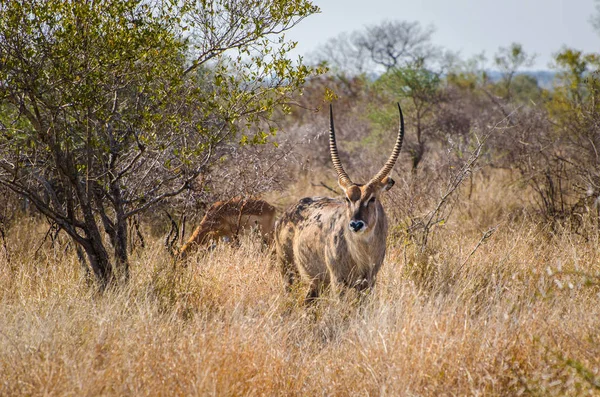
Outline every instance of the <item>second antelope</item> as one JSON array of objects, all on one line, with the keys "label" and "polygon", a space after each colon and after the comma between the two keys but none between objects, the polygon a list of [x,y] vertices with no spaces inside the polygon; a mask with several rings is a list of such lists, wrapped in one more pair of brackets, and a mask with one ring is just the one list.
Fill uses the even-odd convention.
[{"label": "second antelope", "polygon": [[401,150],[404,134],[404,121],[399,103],[400,124],[396,142],[391,155],[381,170],[367,184],[358,184],[353,182],[343,168],[339,158],[336,143],[332,108],[330,105],[330,130],[329,139],[330,153],[334,167],[338,175],[338,184],[343,189],[344,197],[339,199],[319,197],[304,198],[286,212],[277,224],[275,231],[275,239],[277,258],[287,282],[291,284],[299,277],[310,285],[307,301],[317,298],[323,289],[328,286],[344,286],[354,288],[360,291],[373,287],[378,272],[384,260],[388,227],[386,216],[380,200],[380,194],[390,189],[395,183],[389,175],[392,170]]},{"label": "second antelope", "polygon": [[177,257],[184,258],[195,246],[204,246],[212,241],[215,242],[223,238],[230,240],[234,240],[238,236],[240,232],[248,230],[255,227],[259,230],[266,244],[270,244],[272,240],[272,236],[274,228],[276,209],[270,204],[263,200],[247,198],[237,197],[227,201],[220,201],[215,203],[209,208],[204,217],[186,244],[182,246]]}]

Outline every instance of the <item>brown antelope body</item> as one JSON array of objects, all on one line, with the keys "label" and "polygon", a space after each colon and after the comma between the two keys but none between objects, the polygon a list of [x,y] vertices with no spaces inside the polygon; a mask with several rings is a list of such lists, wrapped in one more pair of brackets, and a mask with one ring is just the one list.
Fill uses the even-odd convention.
[{"label": "brown antelope body", "polygon": [[258,228],[262,236],[265,243],[271,244],[274,229],[276,208],[264,200],[237,197],[230,200],[215,202],[208,210],[200,223],[186,244],[181,247],[178,257],[184,258],[194,247],[201,246],[205,246],[212,241],[216,242],[220,239],[224,239],[234,240],[242,232],[247,231],[253,228]]},{"label": "brown antelope body", "polygon": [[384,260],[388,227],[383,207],[379,199],[381,193],[391,188],[394,182],[389,175],[400,153],[404,134],[404,124],[402,112],[398,103],[400,118],[400,126],[395,146],[390,157],[382,169],[366,184],[357,184],[351,181],[341,165],[336,146],[332,109],[330,106],[330,151],[334,167],[338,174],[338,182],[344,193],[342,198],[326,198],[322,197],[304,198],[286,212],[277,224],[275,231],[275,239],[277,258],[285,278],[291,284],[298,277],[310,285],[307,301],[316,298],[326,286],[344,286],[362,290],[370,288],[374,285],[376,276]]}]

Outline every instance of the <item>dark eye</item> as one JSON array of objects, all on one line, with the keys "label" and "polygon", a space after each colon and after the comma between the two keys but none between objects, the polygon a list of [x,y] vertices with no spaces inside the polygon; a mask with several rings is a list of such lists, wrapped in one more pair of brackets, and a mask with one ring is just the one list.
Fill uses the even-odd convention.
[{"label": "dark eye", "polygon": [[347,197],[345,197],[345,200],[347,204],[350,204],[351,202],[349,198]]},{"label": "dark eye", "polygon": [[368,204],[370,204],[374,203],[376,199],[374,198],[376,197],[372,197],[368,202]]}]

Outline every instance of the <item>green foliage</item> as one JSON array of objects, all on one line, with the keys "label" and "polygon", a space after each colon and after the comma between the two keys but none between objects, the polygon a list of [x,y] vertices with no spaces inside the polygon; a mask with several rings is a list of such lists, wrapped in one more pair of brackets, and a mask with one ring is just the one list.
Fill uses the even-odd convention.
[{"label": "green foliage", "polygon": [[262,144],[276,131],[268,122],[276,108],[289,113],[288,100],[316,70],[287,58],[296,43],[285,40],[284,32],[319,9],[306,0],[221,0],[148,2],[136,0],[99,1],[89,2],[54,0],[0,0],[0,183],[31,199],[38,209],[58,223],[94,258],[108,256],[95,251],[103,250],[97,215],[121,262],[127,262],[123,239],[127,218],[181,192],[213,162],[214,155],[225,144]]},{"label": "green foliage", "polygon": [[482,53],[463,61],[460,60],[454,64],[446,74],[445,81],[448,86],[455,87],[461,90],[467,91],[472,93],[479,89],[484,85],[488,83],[488,74],[485,69],[486,58],[484,54]]},{"label": "green foliage", "polygon": [[[413,168],[417,167],[422,158],[426,138],[431,132],[432,127],[431,123],[434,107],[440,100],[441,79],[440,74],[427,69],[420,62],[403,68],[392,68],[378,79],[373,87],[379,92],[387,99],[388,103],[403,102],[405,114],[413,116],[407,119],[412,122],[417,138],[417,147],[411,151],[413,160]],[[385,129],[389,130],[390,126],[389,121],[393,119],[397,120],[397,108],[393,106],[387,106],[377,109],[373,109],[371,113],[372,121],[385,121]]]},{"label": "green foliage", "polygon": [[590,72],[597,71],[600,67],[600,55],[596,54],[584,54],[580,51],[567,48],[556,55],[556,66],[560,71],[557,77],[557,84],[555,88],[557,100],[562,97],[567,100],[573,101],[580,104],[588,98],[588,94],[594,89],[594,80],[585,80]]},{"label": "green foliage", "polygon": [[450,86],[456,87],[462,90],[473,91],[480,87],[481,83],[481,76],[475,73],[469,72],[452,72],[447,75],[446,80]]},{"label": "green foliage", "polygon": [[396,102],[402,102],[405,107],[404,113],[409,114],[416,111],[418,117],[423,116],[429,112],[431,105],[437,100],[436,96],[439,92],[441,81],[439,74],[430,71],[421,67],[408,67],[404,68],[395,68],[390,70],[381,76],[375,83],[373,87],[375,91],[386,98],[386,102],[391,104],[380,110],[374,109],[370,114],[371,119],[377,123],[385,126],[385,129],[389,129],[389,126],[397,122],[397,107],[393,104]]},{"label": "green foliage", "polygon": [[[180,71],[183,60],[183,43],[153,17],[151,7],[131,1],[117,2],[74,3],[51,1],[11,2],[2,6],[1,34],[2,46],[2,98],[4,106],[10,106],[24,113],[17,120],[21,122],[26,119],[29,126],[20,130],[4,129],[1,138],[10,141],[14,133],[33,138],[37,147],[70,152],[80,150],[88,145],[104,154],[109,152],[109,144],[103,131],[118,113],[118,124],[124,128],[145,128],[138,138],[147,144],[155,135],[152,126],[158,121],[156,108],[167,94],[181,87]],[[133,106],[125,102],[133,96],[144,99]],[[75,162],[85,168],[85,160],[75,157]],[[117,137],[117,143],[122,144],[126,139],[125,134]],[[99,133],[90,135],[92,129]],[[17,143],[15,150],[21,149]]]},{"label": "green foliage", "polygon": [[524,74],[519,74],[514,77],[512,83],[512,93],[514,100],[518,103],[525,103],[530,102],[537,103],[541,101],[545,95],[545,91],[539,86],[536,78],[532,76]]},{"label": "green foliage", "polygon": [[378,79],[378,83],[382,89],[392,96],[396,96],[398,99],[407,98],[412,98],[426,100],[435,95],[439,88],[441,80],[439,74],[433,72],[421,67],[408,67],[404,68],[394,68],[383,75]]},{"label": "green foliage", "polygon": [[585,131],[594,130],[597,117],[600,113],[600,105],[598,100],[600,93],[600,56],[596,54],[584,54],[580,51],[569,49],[565,49],[556,56],[556,64],[559,69],[554,90],[546,106],[557,127],[557,131],[578,135]]}]

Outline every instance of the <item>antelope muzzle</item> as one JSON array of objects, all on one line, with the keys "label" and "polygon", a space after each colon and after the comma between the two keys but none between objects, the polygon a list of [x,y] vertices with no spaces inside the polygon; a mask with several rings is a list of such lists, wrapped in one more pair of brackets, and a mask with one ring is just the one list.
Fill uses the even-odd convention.
[{"label": "antelope muzzle", "polygon": [[356,233],[357,233],[365,231],[367,227],[365,222],[361,220],[351,220],[349,224],[349,229]]}]

